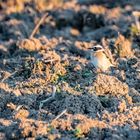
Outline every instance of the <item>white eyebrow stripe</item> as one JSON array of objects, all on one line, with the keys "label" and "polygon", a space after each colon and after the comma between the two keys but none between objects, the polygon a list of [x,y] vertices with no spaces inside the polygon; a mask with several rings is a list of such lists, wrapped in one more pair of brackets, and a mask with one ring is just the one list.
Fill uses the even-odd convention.
[{"label": "white eyebrow stripe", "polygon": [[104,50],[102,49],[100,50],[92,51],[95,52],[104,52]]},{"label": "white eyebrow stripe", "polygon": [[100,45],[97,45],[92,47],[94,48],[94,47],[103,49],[104,48]]},{"label": "white eyebrow stripe", "polygon": [[103,52],[104,50],[104,48],[100,45],[95,45],[97,46],[93,46],[93,52]]}]

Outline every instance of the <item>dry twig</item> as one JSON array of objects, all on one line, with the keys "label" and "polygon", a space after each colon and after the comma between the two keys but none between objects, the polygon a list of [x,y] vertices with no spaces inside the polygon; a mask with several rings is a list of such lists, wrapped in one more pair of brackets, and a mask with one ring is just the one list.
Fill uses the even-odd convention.
[{"label": "dry twig", "polygon": [[66,109],[64,110],[60,113],[60,114],[55,117],[56,118],[52,120],[55,121],[58,119],[67,112],[67,109]]},{"label": "dry twig", "polygon": [[43,23],[46,18],[47,16],[48,18],[48,13],[45,13],[38,22],[32,32],[29,38],[35,37],[34,36],[36,33],[41,24]]},{"label": "dry twig", "polygon": [[139,23],[140,12],[138,11],[133,11],[133,13],[132,13],[135,19],[136,26],[139,32],[140,32],[140,21]]},{"label": "dry twig", "polygon": [[53,88],[52,96],[46,99],[41,101],[39,105],[39,110],[41,110],[44,104],[45,103],[53,99],[54,99],[56,92],[56,87],[54,85]]},{"label": "dry twig", "polygon": [[0,81],[3,82],[7,79],[11,77],[16,73],[18,72],[16,71],[12,73],[6,72],[5,73],[5,74],[2,80]]}]

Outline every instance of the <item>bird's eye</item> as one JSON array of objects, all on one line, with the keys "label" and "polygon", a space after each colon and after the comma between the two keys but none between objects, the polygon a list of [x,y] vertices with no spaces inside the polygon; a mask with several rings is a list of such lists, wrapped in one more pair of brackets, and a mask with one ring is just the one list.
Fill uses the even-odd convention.
[{"label": "bird's eye", "polygon": [[98,47],[94,47],[93,50],[94,51],[102,50],[102,48]]},{"label": "bird's eye", "polygon": [[98,50],[97,47],[94,47],[93,50],[96,51]]}]

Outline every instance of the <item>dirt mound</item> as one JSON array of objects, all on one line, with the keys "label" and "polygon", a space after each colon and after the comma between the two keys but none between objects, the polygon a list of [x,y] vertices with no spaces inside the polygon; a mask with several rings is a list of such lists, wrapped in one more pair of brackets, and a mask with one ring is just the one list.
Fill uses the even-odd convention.
[{"label": "dirt mound", "polygon": [[97,113],[101,112],[103,109],[103,108],[99,100],[96,96],[97,95],[88,94],[84,94],[86,95],[71,95],[67,96],[64,98],[60,97],[55,99],[55,101],[53,101],[46,106],[44,107],[50,110],[56,114],[60,113],[64,110],[67,109],[69,113],[76,114],[83,114],[87,115],[91,117],[96,117]]},{"label": "dirt mound", "polygon": [[97,95],[101,95],[110,94],[112,96],[123,96],[128,94],[129,89],[127,84],[123,83],[115,77],[114,76],[110,76],[103,74],[99,74],[97,77],[95,82],[94,83],[95,91]]}]

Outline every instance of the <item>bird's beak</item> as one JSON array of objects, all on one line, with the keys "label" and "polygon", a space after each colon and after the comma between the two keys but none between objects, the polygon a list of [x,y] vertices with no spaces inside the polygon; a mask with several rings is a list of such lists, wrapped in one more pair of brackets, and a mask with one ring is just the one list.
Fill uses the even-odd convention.
[{"label": "bird's beak", "polygon": [[89,50],[93,50],[93,48],[88,48]]}]

